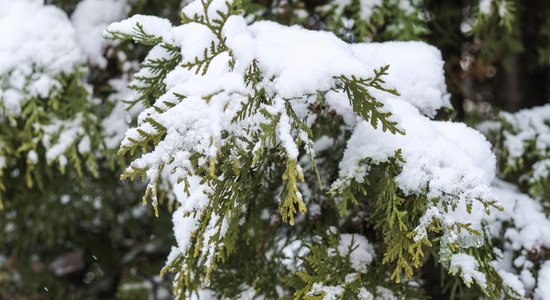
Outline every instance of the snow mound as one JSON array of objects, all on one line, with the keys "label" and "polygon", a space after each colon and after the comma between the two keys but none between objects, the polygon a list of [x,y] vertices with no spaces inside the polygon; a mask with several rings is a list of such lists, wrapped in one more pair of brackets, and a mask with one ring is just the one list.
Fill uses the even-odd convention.
[{"label": "snow mound", "polygon": [[59,9],[52,6],[43,6],[41,1],[23,0],[19,1],[4,1],[0,3],[0,34],[1,38],[0,47],[0,85],[8,87],[0,91],[0,106],[5,108],[4,112],[10,115],[19,115],[21,111],[21,104],[28,96],[35,97],[47,97],[52,89],[59,86],[56,76],[63,73],[68,74],[75,71],[75,66],[85,63],[85,57],[78,45],[76,32],[65,13]]},{"label": "snow mound", "polygon": [[417,109],[410,104],[400,99],[392,99],[387,102],[391,104],[391,111],[400,119],[400,124],[406,131],[406,135],[396,135],[375,129],[366,122],[362,121],[358,123],[349,141],[340,166],[340,177],[354,176],[355,168],[363,159],[368,158],[377,163],[386,161],[395,154],[396,150],[401,149],[405,162],[402,167],[402,171],[397,180],[400,189],[406,194],[423,194],[426,190],[428,198],[448,199],[455,196],[462,201],[472,201],[477,198],[485,199],[490,198],[490,184],[494,178],[496,160],[491,151],[491,146],[483,135],[461,123],[433,121],[421,115]]},{"label": "snow mound", "polygon": [[4,74],[15,69],[35,68],[44,70],[49,73],[56,74],[63,72],[70,73],[75,65],[83,63],[84,56],[78,45],[76,32],[65,13],[61,10],[52,6],[42,6],[40,1],[20,0],[3,2],[0,14],[0,34],[2,38],[0,45],[0,74]]},{"label": "snow mound", "polygon": [[439,108],[446,107],[450,107],[450,95],[448,94],[443,71],[444,62],[440,52],[437,48],[421,42],[386,42],[384,43],[365,43],[352,45],[353,52],[358,57],[371,69],[377,66],[389,64],[390,68],[386,81],[395,87],[400,94],[402,99],[410,103],[420,110],[423,114],[433,117]]},{"label": "snow mound", "polygon": [[129,7],[125,0],[85,0],[78,3],[71,17],[71,19],[78,34],[78,41],[80,46],[87,56],[91,64],[96,65],[102,68],[106,67],[107,61],[103,54],[104,48],[113,42],[102,38],[102,32],[107,26],[113,22],[118,21],[125,17],[129,11]]}]

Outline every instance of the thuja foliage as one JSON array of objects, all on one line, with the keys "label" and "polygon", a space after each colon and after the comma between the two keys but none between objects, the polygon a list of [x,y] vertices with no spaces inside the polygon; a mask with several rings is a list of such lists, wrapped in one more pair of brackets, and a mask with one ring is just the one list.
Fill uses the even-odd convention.
[{"label": "thuja foliage", "polygon": [[[398,0],[362,1],[243,1],[206,0],[189,2],[178,20],[179,1],[130,1],[125,13],[162,15],[172,21],[140,15],[110,26],[104,35],[119,42],[102,45],[101,66],[79,52],[89,46],[70,44],[59,56],[73,59],[61,68],[31,63],[0,70],[0,201],[5,217],[0,219],[0,298],[25,293],[32,296],[92,298],[115,294],[121,298],[142,297],[164,283],[149,276],[159,271],[173,237],[166,230],[171,213],[176,242],[161,273],[171,281],[176,297],[229,298],[383,299],[444,297],[455,298],[544,298],[550,230],[543,208],[549,196],[547,119],[545,107],[513,115],[503,113],[487,132],[498,155],[498,176],[518,185],[529,197],[498,181],[490,192],[493,155],[487,154],[485,141],[468,128],[429,119],[449,104],[438,51],[423,44],[346,44],[327,32],[314,32],[262,21],[267,20],[330,32],[347,42],[428,39],[442,48],[448,64],[483,79],[493,75],[491,65],[512,67],[513,57],[521,52],[523,4],[509,0],[444,2]],[[49,29],[43,40],[76,41],[74,32],[38,25],[32,30]],[[537,62],[544,66],[546,30],[537,31]],[[54,266],[76,256],[78,272],[44,276],[65,269]],[[70,13],[78,10],[77,0],[50,0]],[[139,206],[138,198],[152,202],[157,219]],[[89,4],[127,5],[122,1],[85,1]],[[131,126],[116,156],[115,151],[129,122]],[[42,24],[36,15],[32,21],[8,28],[25,28],[25,24]],[[122,172],[122,179],[141,179],[146,185],[117,180]],[[59,18],[66,29],[73,27],[64,14]],[[431,60],[410,66],[425,53]],[[463,88],[459,91],[474,100],[480,98]],[[130,76],[138,64],[132,60],[144,61],[135,76]],[[52,32],[66,34],[62,40],[47,34]],[[131,123],[131,114],[141,111],[136,123]],[[459,77],[450,74],[451,89]]]},{"label": "thuja foliage", "polygon": [[[107,38],[135,41],[152,47],[130,87],[137,92],[130,101],[141,101],[146,107],[139,116],[137,126],[128,130],[118,154],[134,156],[122,178],[149,180],[143,201],[151,200],[156,211],[159,206],[157,197],[160,182],[170,182],[179,204],[173,215],[176,240],[164,271],[174,273],[174,291],[177,298],[209,294],[218,297],[251,297],[255,295],[302,298],[359,297],[411,297],[422,294],[420,269],[426,264],[426,250],[434,246],[435,260],[442,269],[462,278],[468,287],[475,283],[488,296],[506,295],[516,297],[501,283],[489,256],[480,253],[486,233],[481,230],[478,217],[469,216],[475,210],[487,214],[502,208],[487,193],[484,179],[454,170],[461,180],[456,187],[431,178],[441,165],[432,165],[429,157],[423,167],[414,162],[416,148],[406,142],[426,130],[414,126],[402,127],[399,120],[412,118],[430,130],[439,124],[421,115],[417,108],[398,98],[408,99],[384,81],[392,66],[367,71],[364,62],[341,48],[350,47],[332,35],[260,21],[248,26],[241,16],[240,3],[206,0],[190,2],[182,11],[182,24],[174,27],[165,20],[153,17],[136,16],[109,26],[105,33]],[[410,192],[403,181],[413,179],[405,173],[429,171],[417,192]],[[363,143],[379,144],[381,156],[369,156],[369,151],[352,155],[354,147],[363,147]],[[469,129],[451,124],[452,130],[478,140]],[[328,139],[330,151],[316,150],[321,139]],[[310,64],[303,62],[311,52],[323,49]],[[228,274],[239,277],[239,282],[227,282]],[[346,160],[354,161],[348,171],[341,164]],[[391,107],[399,107],[401,118],[396,118]],[[309,44],[298,44],[301,39],[311,39]],[[249,277],[251,270],[263,275]],[[286,55],[273,49],[285,49]],[[376,268],[368,266],[376,259]]]},{"label": "thuja foliage", "polygon": [[[98,176],[98,168],[96,159],[91,149],[100,149],[101,139],[98,132],[96,115],[93,108],[88,101],[89,97],[79,72],[72,74],[58,74],[56,80],[56,86],[46,96],[34,95],[25,96],[21,101],[21,106],[12,111],[6,105],[10,92],[17,93],[8,86],[9,74],[2,76],[6,90],[2,107],[4,111],[0,134],[2,159],[2,169],[15,167],[20,163],[24,163],[24,175],[27,188],[35,186],[39,189],[44,187],[45,176],[48,168],[35,167],[40,157],[45,157],[49,165],[56,165],[63,174],[68,164],[73,168],[79,176],[83,176],[83,168],[87,169],[94,176]],[[26,84],[22,87],[23,91],[28,88],[28,84],[33,82],[29,77]],[[0,193],[0,208],[2,204],[2,197]]]}]

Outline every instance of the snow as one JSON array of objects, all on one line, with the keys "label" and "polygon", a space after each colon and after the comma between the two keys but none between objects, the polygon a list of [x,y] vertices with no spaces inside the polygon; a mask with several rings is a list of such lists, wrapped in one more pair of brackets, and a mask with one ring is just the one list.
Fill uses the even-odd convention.
[{"label": "snow", "polygon": [[270,21],[257,22],[247,28],[242,17],[231,17],[224,29],[225,36],[233,37],[228,40],[228,44],[237,56],[243,58],[244,66],[248,65],[252,56],[257,59],[260,68],[267,78],[275,77],[271,88],[284,98],[294,98],[322,90],[326,91],[333,87],[336,76],[353,74],[359,77],[368,77],[372,75],[372,69],[364,65],[358,58],[354,56],[350,46],[329,32],[309,31],[297,26],[288,27]]},{"label": "snow", "polygon": [[[432,116],[441,108],[450,106],[443,70],[443,63],[440,52],[435,48],[420,42],[390,42],[384,43],[348,44],[338,39],[332,33],[305,30],[297,26],[287,27],[271,22],[256,22],[246,30],[246,25],[240,18],[232,17],[224,29],[225,34],[234,37],[227,42],[234,52],[246,62],[255,57],[268,78],[274,76],[273,87],[283,98],[299,97],[305,94],[314,93],[319,90],[329,90],[334,82],[334,77],[342,75],[364,77],[373,76],[372,70],[390,64],[389,75],[384,78],[390,86],[396,87],[404,99],[410,102],[426,114]],[[386,93],[373,91],[376,96],[387,97]]]},{"label": "snow", "polygon": [[[37,152],[34,150],[30,150],[27,155],[27,162],[31,164],[35,164],[38,163],[39,160]],[[0,163],[0,165],[0,170],[2,167]]]},{"label": "snow", "polygon": [[535,287],[536,281],[532,273],[528,270],[525,270],[525,269],[521,271],[520,275],[520,279],[524,286],[526,290],[531,290]]},{"label": "snow", "polygon": [[364,236],[356,234],[341,234],[338,249],[340,256],[345,257],[349,254],[349,257],[352,268],[361,273],[367,273],[367,266],[372,262],[375,255],[373,246],[370,243]]},{"label": "snow", "polygon": [[450,263],[449,271],[453,274],[461,273],[460,274],[461,277],[469,287],[474,281],[482,287],[482,288],[486,288],[487,284],[485,274],[484,274],[478,270],[479,264],[474,257],[464,253],[459,253],[457,254],[453,254],[451,258]]},{"label": "snow", "polygon": [[129,7],[125,0],[85,0],[78,3],[71,17],[71,20],[77,33],[79,45],[88,57],[89,62],[93,65],[97,65],[102,68],[106,67],[107,61],[103,54],[106,47],[113,42],[103,39],[102,34],[105,28],[111,23],[123,19],[129,11]]},{"label": "snow", "polygon": [[171,37],[167,35],[170,31],[172,24],[167,20],[159,17],[136,14],[129,18],[122,21],[116,22],[109,25],[103,32],[103,36],[109,36],[109,32],[118,32],[124,34],[131,35],[137,31],[137,24],[143,27],[143,31],[154,36],[168,39]]},{"label": "snow", "polygon": [[374,300],[374,296],[368,290],[363,287],[361,287],[358,294],[358,298],[361,300]]},{"label": "snow", "polygon": [[[444,63],[440,51],[434,47],[421,42],[387,42],[383,43],[364,43],[352,45],[353,52],[358,57],[366,64],[369,69],[373,69],[383,65],[390,65],[389,72],[385,79],[388,83],[397,89],[401,96],[400,98],[412,104],[424,114],[433,117],[440,108],[447,107],[451,107],[450,102],[450,95],[448,94],[443,70]],[[381,98],[385,95],[379,95]]]},{"label": "snow", "polygon": [[497,179],[493,184],[493,193],[500,202],[504,210],[500,213],[485,217],[491,236],[503,241],[502,249],[499,250],[501,258],[493,264],[506,285],[520,295],[530,294],[537,285],[537,290],[541,290],[541,282],[536,283],[533,273],[536,267],[529,253],[537,253],[550,247],[550,223],[540,202],[526,195],[519,192],[515,186]]},{"label": "snow", "polygon": [[79,153],[83,154],[89,152],[91,149],[91,141],[89,135],[82,126],[84,119],[83,114],[79,113],[72,119],[64,120],[52,119],[49,125],[38,125],[42,133],[41,141],[46,149],[46,159],[48,163],[50,163],[57,160],[60,166],[63,167],[67,164],[67,159],[64,154],[71,146],[76,145]]},{"label": "snow", "polygon": [[513,250],[518,250],[525,249],[529,251],[543,247],[550,247],[550,222],[545,215],[544,210],[540,202],[524,194],[518,192],[516,188],[505,182],[500,181],[496,181],[493,187],[493,193],[499,200],[504,210],[500,213],[488,218],[492,222],[488,223],[492,226],[491,232],[496,235],[501,228],[495,227],[500,223],[510,222],[513,223],[513,227],[506,229],[504,235]]},{"label": "snow", "polygon": [[216,0],[210,3],[206,12],[204,10],[203,2],[199,1],[193,1],[188,3],[182,10],[182,14],[188,18],[201,17],[205,17],[209,18],[209,19],[212,24],[216,20],[220,20],[219,12],[227,13],[227,6],[226,2],[231,4],[235,1],[231,0],[226,0],[222,1]]},{"label": "snow", "polygon": [[385,300],[396,300],[398,299],[390,289],[379,286],[376,289],[376,299]]},{"label": "snow", "polygon": [[[288,157],[295,160],[298,158],[299,152],[298,148],[294,141],[294,139],[291,134],[291,126],[289,118],[286,114],[282,115],[277,126],[277,130],[279,138],[286,152]],[[283,101],[279,101],[279,103],[283,104]]]},{"label": "snow", "polygon": [[200,215],[198,214],[194,215],[193,212],[200,211],[208,204],[208,196],[211,191],[210,187],[200,183],[200,178],[196,176],[188,178],[189,186],[189,195],[185,193],[183,183],[177,183],[177,178],[172,176],[171,178],[174,185],[173,191],[176,193],[176,199],[180,202],[181,206],[176,209],[172,216],[174,234],[177,242],[177,246],[173,247],[168,259],[167,265],[177,258],[178,255],[186,252],[191,242],[194,230],[196,230],[199,224]]},{"label": "snow", "polygon": [[25,0],[18,1],[2,1],[0,13],[0,34],[2,38],[0,45],[0,83],[3,81],[7,83],[8,88],[0,92],[0,102],[5,109],[7,114],[16,116],[21,113],[21,104],[30,97],[46,97],[52,89],[60,85],[54,77],[62,73],[73,73],[77,67],[85,62],[85,57],[78,44],[76,31],[63,11],[53,6],[44,6],[41,1]]},{"label": "snow", "polygon": [[64,12],[53,6],[42,6],[41,1],[23,0],[17,1],[4,1],[0,15],[0,32],[2,39],[0,46],[0,75],[16,69],[22,70],[30,66],[40,69],[52,74],[57,74],[62,72],[70,73],[74,66],[83,62],[83,55],[78,46],[76,32]]},{"label": "snow", "polygon": [[335,300],[340,299],[345,289],[341,286],[328,286],[324,285],[321,283],[314,283],[311,290],[308,294],[310,296],[321,294],[323,295],[323,300]]},{"label": "snow", "polygon": [[480,0],[479,5],[479,10],[481,14],[487,15],[491,13],[492,6],[493,4],[493,0]]},{"label": "snow", "polygon": [[129,83],[126,78],[117,78],[109,81],[110,86],[115,90],[109,97],[108,101],[115,103],[114,106],[109,115],[102,119],[102,126],[105,145],[107,149],[118,149],[122,140],[124,139],[130,121],[136,117],[144,108],[142,104],[138,103],[129,109],[125,103],[120,99],[128,100],[136,97],[135,91],[131,90],[127,87]]},{"label": "snow", "polygon": [[[458,221],[480,220],[479,218],[468,214],[464,209],[467,204],[474,204],[479,199],[490,200],[492,195],[490,185],[495,175],[495,158],[491,151],[491,147],[487,140],[478,132],[461,123],[431,121],[410,104],[400,99],[389,99],[389,103],[392,111],[400,121],[400,126],[406,131],[406,135],[396,135],[375,129],[364,121],[359,121],[347,145],[340,166],[340,178],[358,178],[359,173],[363,178],[369,167],[361,167],[362,161],[369,158],[370,164],[378,164],[389,160],[400,148],[404,159],[401,172],[396,178],[397,186],[406,195],[426,195],[427,199],[439,199],[440,206],[427,209],[426,216],[416,230],[418,240],[426,236],[425,228],[435,216],[449,226]],[[457,203],[457,211],[445,213],[443,207]],[[333,183],[333,188],[338,188],[343,182],[339,180]],[[375,144],[364,141],[376,141]]]},{"label": "snow", "polygon": [[504,145],[509,153],[509,163],[513,165],[513,160],[523,156],[526,143],[534,142],[535,148],[542,156],[550,154],[550,127],[548,123],[550,119],[550,104],[529,109],[524,109],[514,113],[510,113],[504,112],[500,114],[503,120],[511,126],[511,130],[504,131]]},{"label": "snow", "polygon": [[525,293],[524,285],[517,275],[507,272],[503,270],[498,270],[498,275],[502,278],[503,282],[503,284],[511,289],[514,293],[518,295],[522,298],[524,297]]},{"label": "snow", "polygon": [[549,177],[550,173],[550,159],[544,159],[546,160],[537,161],[533,166],[533,175],[532,180],[534,181],[543,179]]},{"label": "snow", "polygon": [[550,261],[546,261],[542,266],[540,270],[539,269],[538,280],[538,286],[535,291],[535,299],[539,299],[542,300],[546,299],[550,299]]},{"label": "snow", "polygon": [[[181,62],[165,77],[166,93],[155,100],[154,107],[145,109],[138,117],[138,126],[128,129],[121,148],[130,147],[147,136],[157,134],[156,122],[167,130],[154,149],[136,158],[128,169],[145,169],[150,189],[156,191],[154,180],[162,168],[170,173],[171,182],[188,180],[189,193],[184,193],[183,183],[173,185],[177,200],[181,205],[173,215],[174,230],[177,242],[168,261],[185,254],[199,225],[206,230],[202,249],[196,249],[207,267],[215,257],[216,243],[210,240],[219,231],[221,240],[226,229],[228,216],[213,213],[206,224],[200,224],[199,217],[210,204],[213,188],[209,180],[201,175],[215,164],[217,159],[238,159],[237,149],[221,157],[218,149],[232,142],[232,138],[252,140],[251,145],[240,141],[232,145],[256,157],[262,151],[276,151],[285,159],[301,162],[298,140],[302,141],[308,151],[330,148],[330,139],[322,139],[316,144],[297,125],[289,111],[293,109],[299,119],[311,125],[317,115],[307,108],[319,101],[315,95],[322,94],[329,108],[345,120],[345,129],[351,133],[339,171],[340,178],[357,178],[365,175],[370,169],[360,164],[366,159],[375,164],[386,162],[400,149],[403,155],[402,172],[395,178],[400,191],[407,195],[421,195],[431,200],[424,219],[415,230],[417,240],[426,236],[426,228],[433,218],[439,218],[443,224],[442,248],[455,242],[465,248],[480,244],[480,237],[466,238],[467,232],[458,233],[454,225],[458,223],[472,223],[472,228],[480,230],[480,223],[485,212],[480,202],[492,200],[491,183],[495,175],[495,158],[487,141],[480,133],[460,123],[434,121],[430,119],[440,108],[450,106],[443,73],[443,62],[438,50],[421,42],[349,45],[328,32],[310,31],[297,26],[290,27],[263,20],[249,26],[242,16],[231,16],[221,30],[222,41],[205,26],[192,21],[173,28],[167,20],[140,15],[112,24],[107,29],[107,36],[132,33],[137,23],[142,24],[146,33],[162,38],[162,42],[181,48]],[[370,92],[384,105],[379,111],[393,113],[392,118],[406,134],[392,134],[373,127],[352,110],[350,101],[340,87],[340,76],[366,78],[374,76],[373,70],[390,64],[385,86],[398,88],[399,96],[369,88]],[[359,246],[349,255],[352,268],[363,274],[374,258],[374,247],[361,235],[342,234],[337,252],[347,253],[352,240]],[[475,281],[485,287],[485,277],[479,271],[477,261],[466,254],[455,254],[450,260],[450,270],[460,271],[467,282]],[[202,5],[198,0],[183,8],[185,17],[202,16],[207,23],[220,17],[216,9],[225,9],[224,0],[213,0],[207,16],[202,11]],[[265,91],[267,99],[240,121],[233,121],[237,113],[260,90]],[[181,65],[203,59],[205,51],[210,46],[224,50],[219,53],[205,52],[212,57],[201,67],[186,68]],[[157,45],[148,53],[147,60],[170,59],[172,54]],[[261,133],[274,119],[274,140],[258,141],[252,133]],[[318,282],[314,291],[325,293],[325,297],[336,297],[341,292],[338,286],[325,286]],[[244,78],[251,66],[257,67],[261,74],[255,87],[246,84]],[[133,84],[139,86],[143,84],[139,79],[155,76],[152,69],[144,68],[139,71]],[[391,299],[393,294],[377,290],[377,297]],[[466,212],[466,206],[474,206],[473,214]],[[455,210],[447,211],[448,206],[457,206]]]}]

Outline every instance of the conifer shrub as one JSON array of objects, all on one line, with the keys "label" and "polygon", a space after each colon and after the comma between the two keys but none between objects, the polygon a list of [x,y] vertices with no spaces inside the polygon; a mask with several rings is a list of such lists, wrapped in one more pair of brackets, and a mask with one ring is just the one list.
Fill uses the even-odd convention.
[{"label": "conifer shrub", "polygon": [[502,208],[490,190],[495,173],[495,159],[484,136],[463,124],[431,120],[438,109],[449,106],[440,53],[435,48],[419,43],[347,44],[330,34],[260,20],[247,25],[237,2],[206,0],[190,2],[182,11],[182,25],[174,26],[166,19],[137,15],[109,26],[104,35],[110,39],[131,40],[152,47],[130,86],[138,93],[128,101],[146,106],[139,116],[137,126],[128,130],[118,153],[133,157],[122,178],[143,178],[149,181],[143,199],[158,209],[157,195],[160,182],[169,182],[179,206],[172,215],[176,241],[163,272],[174,272],[174,293],[179,299],[195,295],[236,298],[253,296],[311,298],[381,298],[422,296],[422,271],[431,258],[442,271],[462,280],[452,288],[464,285],[492,298],[524,296],[516,284],[517,275],[496,269],[499,254],[491,245],[491,236],[484,223]]},{"label": "conifer shrub", "polygon": [[[548,105],[511,113],[500,112],[490,123],[469,122],[480,131],[446,118],[458,94],[474,99],[487,99],[469,77],[490,78],[490,66],[506,65],[522,50],[522,4],[515,0],[443,2],[408,0],[252,1],[52,0],[53,6],[32,0],[0,1],[0,254],[0,298],[173,298],[162,292],[171,284],[176,299],[426,299],[550,299],[549,139],[550,119]],[[543,67],[546,47],[535,50]],[[410,40],[428,40],[439,48]]]}]

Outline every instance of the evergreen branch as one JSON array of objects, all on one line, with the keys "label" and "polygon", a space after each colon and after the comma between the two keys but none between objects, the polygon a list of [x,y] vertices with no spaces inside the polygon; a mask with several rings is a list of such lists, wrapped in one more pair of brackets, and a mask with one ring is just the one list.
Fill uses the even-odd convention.
[{"label": "evergreen branch", "polygon": [[235,122],[242,121],[257,112],[261,105],[262,104],[270,105],[273,100],[267,97],[266,92],[264,88],[258,88],[258,84],[260,83],[263,78],[260,70],[257,65],[257,61],[255,59],[247,69],[244,75],[245,84],[253,89],[253,93],[247,96],[247,101],[241,103],[242,107],[235,115],[232,120],[233,124]]},{"label": "evergreen branch", "polygon": [[287,222],[292,225],[294,225],[294,217],[298,211],[303,214],[304,214],[308,211],[297,186],[297,179],[303,181],[303,175],[298,171],[296,160],[287,160],[286,165],[286,169],[282,177],[283,183],[283,190],[279,208],[283,221]]},{"label": "evergreen branch", "polygon": [[153,101],[166,93],[166,88],[165,79],[168,73],[177,67],[182,58],[179,47],[165,43],[164,43],[159,46],[163,48],[169,53],[170,58],[158,58],[148,59],[142,64],[142,68],[148,69],[150,75],[144,76],[135,76],[134,83],[129,86],[129,88],[137,92],[139,96],[133,100],[124,100],[129,105],[128,109],[139,102],[140,102],[146,107],[150,107],[152,101]]},{"label": "evergreen branch", "polygon": [[195,73],[198,74],[205,75],[211,62],[212,62],[215,57],[224,52],[229,51],[225,43],[225,38],[222,38],[217,44],[213,41],[211,42],[210,47],[203,50],[203,57],[199,59],[199,57],[195,57],[192,61],[184,62],[181,66],[189,70],[195,69]]},{"label": "evergreen branch", "polygon": [[143,26],[138,21],[132,29],[132,33],[130,34],[122,32],[112,31],[107,30],[106,33],[105,38],[110,39],[125,41],[126,40],[132,40],[138,43],[145,45],[154,45],[158,44],[162,42],[162,37],[146,32]]},{"label": "evergreen branch", "polygon": [[[166,134],[166,128],[161,124],[151,117],[147,117],[142,125],[136,129],[136,131],[140,137],[139,139],[128,137],[127,138],[132,144],[128,146],[122,145],[118,151],[118,155],[124,155],[129,152],[132,156],[139,147],[143,152],[147,152],[148,146],[155,146],[161,141],[162,141]],[[150,125],[154,131],[153,132],[149,132],[143,129],[145,125]]]},{"label": "evergreen branch", "polygon": [[389,131],[393,134],[406,134],[403,130],[399,128],[397,122],[390,119],[392,114],[389,112],[382,111],[384,104],[376,99],[369,91],[368,88],[374,88],[395,95],[400,95],[395,89],[387,88],[382,85],[386,82],[382,78],[382,76],[387,75],[387,71],[390,65],[387,65],[375,71],[375,76],[368,79],[358,78],[353,75],[349,78],[343,75],[337,78],[340,80],[341,84],[336,86],[345,92],[354,111],[371,124],[374,128],[378,128],[378,124],[381,123],[383,131]]}]

